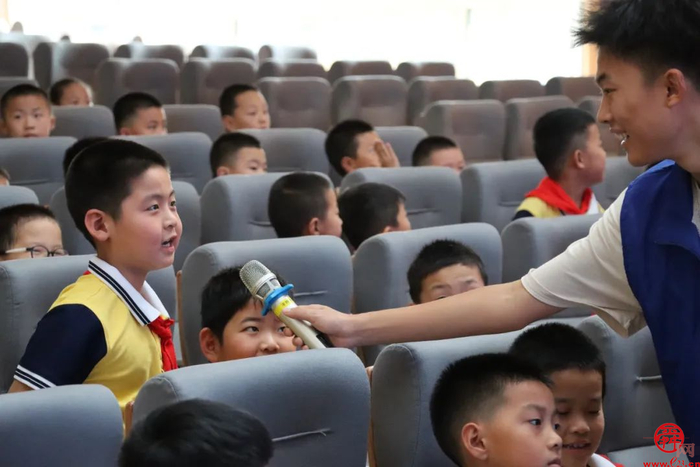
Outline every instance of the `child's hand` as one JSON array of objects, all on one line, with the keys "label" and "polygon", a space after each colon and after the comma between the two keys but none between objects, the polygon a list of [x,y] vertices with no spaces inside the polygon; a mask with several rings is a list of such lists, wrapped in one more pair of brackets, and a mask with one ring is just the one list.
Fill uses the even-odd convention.
[{"label": "child's hand", "polygon": [[399,161],[392,147],[389,143],[379,141],[375,143],[375,150],[379,157],[380,162],[382,167],[387,168],[393,168],[400,167]]},{"label": "child's hand", "polygon": [[133,414],[133,410],[135,401],[133,400],[126,404],[125,408],[124,421],[125,430],[124,431],[125,437],[128,435],[132,426]]}]

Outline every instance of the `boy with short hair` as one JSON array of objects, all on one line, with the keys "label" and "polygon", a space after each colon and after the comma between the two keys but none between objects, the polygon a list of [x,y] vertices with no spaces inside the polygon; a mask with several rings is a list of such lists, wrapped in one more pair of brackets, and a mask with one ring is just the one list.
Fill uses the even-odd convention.
[{"label": "boy with short hair", "polygon": [[325,142],[325,150],[330,163],[339,175],[344,176],[360,168],[377,167],[400,167],[399,160],[390,144],[384,143],[371,125],[361,120],[347,120],[338,124],[329,132]]},{"label": "boy with short hair", "polygon": [[92,106],[92,94],[89,86],[81,80],[74,78],[67,78],[58,81],[51,86],[49,93],[51,104],[58,106]]},{"label": "boy with short hair", "polygon": [[412,229],[405,207],[405,198],[401,192],[390,186],[378,183],[365,183],[348,189],[341,194],[338,200],[338,205],[343,227],[343,232],[354,251],[367,239],[375,235],[395,231],[407,231]]},{"label": "boy with short hair", "polygon": [[318,174],[306,172],[294,172],[280,178],[271,187],[268,205],[268,213],[270,221],[279,239],[311,235],[329,235],[338,237],[342,235],[343,222],[339,214],[338,201],[333,187],[326,178]]},{"label": "boy with short hair", "polygon": [[73,384],[102,384],[113,392],[123,411],[128,402],[132,401],[145,381],[160,373],[177,367],[170,328],[172,321],[155,293],[145,280],[147,273],[171,266],[183,229],[178,214],[167,162],[155,151],[130,141],[112,139],[89,146],[71,162],[65,186],[68,209],[77,227],[98,252],[89,262],[88,271],[61,292],[49,311],[39,322],[18,365],[10,392]]},{"label": "boy with short hair", "polygon": [[[200,346],[202,352],[210,363],[295,351],[292,339],[284,334],[285,326],[273,312],[262,316],[262,303],[252,296],[240,278],[240,266],[223,270],[208,281],[202,294]],[[281,285],[286,285],[284,279],[277,275]]]},{"label": "boy with short hair", "polygon": [[3,136],[16,138],[39,137],[48,137],[55,126],[55,118],[52,113],[51,105],[48,96],[42,89],[30,84],[20,84],[8,90],[0,100],[0,130]]},{"label": "boy with short hair", "polygon": [[451,168],[459,173],[464,169],[466,165],[463,153],[457,144],[450,139],[443,136],[428,136],[419,142],[414,151],[412,157],[413,166],[417,167],[422,166],[434,166]]},{"label": "boy with short hair", "polygon": [[86,148],[94,144],[108,140],[108,137],[88,137],[79,140],[69,147],[65,152],[63,161],[62,165],[63,169],[64,177],[66,176],[70,165],[73,160],[78,154]]},{"label": "boy with short hair", "polygon": [[483,354],[465,358],[450,365],[440,376],[431,398],[430,410],[434,435],[443,451],[454,463],[462,467],[532,467],[561,466],[561,439],[556,432],[556,412],[548,380],[535,365],[507,354]]},{"label": "boy with short hair", "polygon": [[118,99],[114,105],[113,110],[116,128],[119,135],[135,136],[136,135],[162,135],[167,134],[167,122],[165,113],[162,105],[158,99],[149,94],[141,92],[133,92],[125,95]]},{"label": "boy with short hair", "polygon": [[164,406],[155,410],[133,428],[122,446],[119,459],[119,467],[189,467],[197,465],[211,467],[265,467],[273,456],[273,444],[270,434],[262,422],[252,415],[238,410],[222,403],[197,399],[192,399]]},{"label": "boy with short hair", "polygon": [[267,163],[266,154],[258,139],[253,136],[239,132],[225,134],[219,137],[212,146],[210,153],[210,163],[213,177],[235,174],[246,174],[250,175],[267,173]]},{"label": "boy with short hair", "polygon": [[222,121],[226,132],[234,132],[243,129],[268,129],[271,125],[269,111],[267,101],[261,92],[254,86],[243,84],[235,84],[226,88],[221,94],[219,104],[222,117]]},{"label": "boy with short hair", "polygon": [[10,178],[9,172],[5,169],[1,167],[0,168],[0,186],[10,186],[11,176]]},{"label": "boy with short hair", "polygon": [[510,353],[527,360],[538,366],[552,382],[551,388],[553,393],[560,427],[558,432],[562,438],[562,462],[567,467],[615,467],[612,463],[596,453],[603,435],[605,423],[603,409],[606,367],[599,350],[589,338],[576,328],[560,323],[548,323],[526,330],[515,340],[510,349]]},{"label": "boy with short hair", "polygon": [[590,187],[603,181],[607,154],[602,146],[599,129],[593,117],[585,111],[575,108],[564,108],[548,112],[537,121],[533,130],[535,150],[537,158],[544,168],[547,174],[536,189],[528,193],[516,212],[514,219],[525,217],[549,218],[568,215],[599,214],[604,211],[597,201]]},{"label": "boy with short hair", "polygon": [[64,256],[68,254],[63,247],[61,230],[52,212],[46,207],[35,204],[20,204],[6,207],[0,210],[0,261],[30,258],[39,258],[53,256]]},{"label": "boy with short hair", "polygon": [[488,285],[488,277],[482,260],[472,249],[459,242],[451,240],[437,240],[423,247],[409,268],[407,275],[410,294],[414,304],[425,303],[465,292]]}]

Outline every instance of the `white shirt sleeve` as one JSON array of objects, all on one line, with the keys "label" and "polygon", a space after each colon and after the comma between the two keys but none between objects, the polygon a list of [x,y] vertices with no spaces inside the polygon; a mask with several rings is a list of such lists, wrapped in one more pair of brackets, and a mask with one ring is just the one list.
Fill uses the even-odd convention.
[{"label": "white shirt sleeve", "polygon": [[593,225],[588,236],[574,243],[563,253],[537,269],[531,270],[522,280],[523,287],[536,299],[546,304],[561,308],[585,306],[595,309],[600,317],[618,333],[625,336],[635,333],[646,325],[641,308],[629,285],[624,267],[620,227],[620,213],[626,191],[623,192],[598,222]]}]

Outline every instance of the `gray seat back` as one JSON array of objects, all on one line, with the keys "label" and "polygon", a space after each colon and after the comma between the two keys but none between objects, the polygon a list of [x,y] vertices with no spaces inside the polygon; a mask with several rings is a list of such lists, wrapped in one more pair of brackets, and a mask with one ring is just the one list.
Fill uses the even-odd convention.
[{"label": "gray seat back", "polygon": [[168,129],[168,133],[196,132],[204,133],[214,142],[224,131],[220,111],[217,106],[206,104],[188,104],[186,105],[165,105],[164,108],[166,116]]},{"label": "gray seat back", "polygon": [[386,143],[390,144],[394,150],[399,160],[401,167],[408,167],[412,166],[412,156],[415,149],[419,142],[428,136],[427,132],[422,128],[415,126],[399,126],[395,127],[376,127],[375,130],[382,140]]},{"label": "gray seat back", "polygon": [[392,75],[394,72],[389,62],[385,61],[335,61],[332,65],[328,72],[328,78],[331,83],[334,83],[343,77],[352,76],[387,75]]},{"label": "gray seat back", "polygon": [[401,126],[406,124],[407,94],[407,85],[400,77],[386,75],[384,76],[348,76],[338,79],[333,86],[331,104],[331,119],[334,124],[350,119],[359,119],[367,122],[374,126]]},{"label": "gray seat back", "polygon": [[38,199],[34,191],[28,188],[20,186],[0,186],[0,209],[11,206],[21,204],[38,204]]},{"label": "gray seat back", "polygon": [[326,79],[327,74],[323,66],[314,59],[281,60],[275,59],[269,59],[260,63],[257,73],[257,78],[260,79],[270,77],[316,77]]},{"label": "gray seat back", "polygon": [[329,164],[325,152],[324,146],[326,135],[323,131],[313,128],[273,128],[262,130],[243,130],[242,132],[252,135],[259,140],[266,153],[268,168],[270,172],[314,171],[326,174],[329,170]]},{"label": "gray seat back", "polygon": [[551,79],[546,83],[545,87],[547,95],[563,95],[568,97],[574,102],[578,102],[582,99],[591,96],[600,96],[600,89],[597,85],[594,77],[556,77]]},{"label": "gray seat back", "polygon": [[282,46],[264,45],[259,49],[258,58],[259,64],[269,59],[289,60],[306,59],[317,60],[317,53],[311,48],[300,46]]},{"label": "gray seat back", "polygon": [[120,97],[131,92],[143,92],[153,95],[163,104],[176,104],[179,85],[179,69],[174,61],[167,59],[139,59],[111,58],[101,62],[96,71],[95,80],[96,90],[95,103],[107,106],[111,108]]},{"label": "gray seat back", "polygon": [[267,101],[272,125],[276,128],[314,128],[325,132],[330,126],[330,113],[331,87],[325,78],[311,77],[292,77],[278,78],[268,77],[260,80],[257,84]]},{"label": "gray seat back", "polygon": [[421,76],[411,81],[408,92],[408,123],[418,125],[421,123],[420,117],[422,113],[428,105],[434,102],[445,100],[473,100],[478,99],[479,93],[478,88],[473,81],[465,79],[457,79],[453,77],[425,77]]},{"label": "gray seat back", "polygon": [[220,97],[225,88],[234,84],[253,84],[255,80],[255,63],[247,58],[223,58],[214,60],[199,58],[192,58],[184,66],[181,73],[180,101],[184,104],[206,104],[218,106]]},{"label": "gray seat back", "polygon": [[132,42],[128,44],[121,45],[115,50],[114,57],[138,60],[147,59],[166,59],[175,63],[178,68],[182,67],[184,60],[184,52],[181,46],[177,45],[146,45],[140,42]]},{"label": "gray seat back", "polygon": [[0,98],[6,92],[10,89],[20,84],[30,84],[36,86],[39,84],[33,79],[26,77],[4,77],[0,76]]},{"label": "gray seat back", "polygon": [[53,112],[57,122],[51,136],[69,136],[77,139],[81,139],[89,137],[106,137],[116,135],[116,131],[114,118],[111,109],[100,105],[90,107],[76,106],[53,106]]},{"label": "gray seat back", "polygon": [[0,77],[29,77],[29,55],[26,48],[21,44],[9,42],[0,42],[0,56],[4,57],[0,67]]},{"label": "gray seat back", "polygon": [[545,95],[545,88],[539,81],[531,80],[507,80],[503,81],[488,81],[483,83],[480,87],[480,99],[495,99],[505,103],[509,100],[514,98],[541,97]]},{"label": "gray seat back", "polygon": [[453,64],[446,62],[401,62],[395,70],[396,75],[402,77],[407,83],[418,77],[432,76],[439,77],[455,77],[455,68]]},{"label": "gray seat back", "polygon": [[110,57],[110,53],[105,45],[94,43],[75,43],[67,41],[60,41],[55,43],[42,43],[38,45],[33,54],[35,69],[35,76],[43,89],[48,89],[53,83],[66,78],[77,78],[91,86],[95,86],[95,71],[99,64]]},{"label": "gray seat back", "polygon": [[211,60],[215,60],[235,58],[244,58],[252,61],[256,61],[256,57],[252,50],[244,47],[234,46],[201,45],[200,45],[195,47],[190,55],[190,58],[206,58]]}]

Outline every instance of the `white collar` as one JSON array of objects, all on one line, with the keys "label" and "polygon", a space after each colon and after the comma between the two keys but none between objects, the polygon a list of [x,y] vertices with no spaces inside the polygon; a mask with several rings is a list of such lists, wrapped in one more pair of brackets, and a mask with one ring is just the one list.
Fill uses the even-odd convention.
[{"label": "white collar", "polygon": [[88,267],[89,271],[99,279],[116,294],[118,295],[130,311],[135,319],[143,326],[147,325],[162,316],[169,317],[168,313],[157,295],[146,281],[139,293],[124,277],[115,267],[97,257],[90,258]]}]

